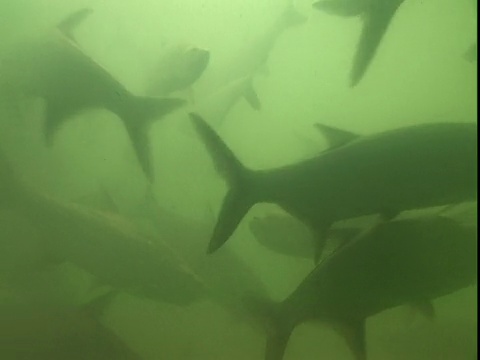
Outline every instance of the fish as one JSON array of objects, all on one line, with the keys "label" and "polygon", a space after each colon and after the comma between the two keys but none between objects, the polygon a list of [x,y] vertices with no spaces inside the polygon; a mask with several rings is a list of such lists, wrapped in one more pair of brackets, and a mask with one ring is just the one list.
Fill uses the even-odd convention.
[{"label": "fish", "polygon": [[261,110],[261,103],[253,86],[253,78],[250,76],[246,76],[233,81],[204,98],[199,101],[194,108],[194,112],[201,114],[205,118],[209,119],[209,123],[216,128],[221,127],[230,112],[234,107],[242,98],[245,99],[251,108],[257,111]]},{"label": "fish", "polygon": [[111,329],[104,325],[99,317],[108,302],[103,295],[92,299],[79,306],[67,306],[61,309],[50,306],[39,306],[23,299],[18,299],[14,296],[10,299],[0,301],[0,356],[5,359],[61,360],[68,359],[77,360],[96,359],[140,360],[144,358],[135,351],[119,336]]},{"label": "fish", "polygon": [[434,314],[434,306],[432,300],[475,284],[477,280],[477,226],[463,226],[451,219],[439,216],[430,216],[384,222],[373,231],[354,239],[320,263],[298,286],[294,291],[281,302],[274,302],[270,300],[250,298],[244,300],[257,315],[263,319],[267,329],[267,338],[265,360],[279,360],[283,359],[289,338],[296,327],[304,322],[313,320],[331,327],[343,337],[356,360],[367,360],[365,325],[368,318],[384,310],[402,305],[417,304],[418,308],[425,312]]},{"label": "fish", "polygon": [[[249,223],[249,227],[250,231],[259,244],[276,253],[292,257],[304,258],[306,259],[311,258],[314,251],[314,241],[312,232],[303,224],[298,220],[287,214],[283,214],[278,212],[273,212],[261,217],[257,216],[251,219]],[[463,225],[476,225],[477,221],[477,206],[476,202],[469,202],[464,203],[404,212],[396,218],[401,219],[429,215],[441,215],[452,219]],[[330,252],[342,246],[357,235],[361,233],[362,229],[367,228],[372,224],[372,216],[337,222],[331,226],[328,236],[328,241],[330,244]]]},{"label": "fish", "polygon": [[313,8],[327,13],[346,17],[361,16],[363,25],[362,30],[353,62],[353,66],[350,75],[350,86],[354,87],[360,83],[369,67],[390,24],[397,11],[405,0],[320,0],[313,4]]},{"label": "fish", "polygon": [[217,171],[226,180],[228,187],[207,251],[212,253],[219,249],[230,237],[245,215],[254,204],[262,202],[275,204],[310,227],[314,233],[315,261],[319,260],[325,244],[325,239],[332,224],[338,221],[364,216],[378,214],[385,219],[393,218],[402,211],[444,205],[476,199],[477,187],[477,123],[428,123],[403,127],[370,135],[360,136],[345,144],[323,152],[314,157],[291,164],[271,169],[253,170],[245,167],[208,123],[197,114],[190,113],[194,128],[213,161]]},{"label": "fish", "polygon": [[147,83],[147,94],[151,96],[167,96],[172,93],[187,89],[191,89],[191,86],[201,77],[208,65],[210,57],[210,51],[195,46],[179,45],[167,50],[159,60],[154,71],[149,77]]},{"label": "fish", "polygon": [[[289,215],[271,213],[262,217],[254,217],[249,223],[249,227],[250,231],[259,244],[276,253],[287,256],[310,259],[314,253],[314,236],[310,229],[303,224],[298,220]],[[361,232],[361,228],[355,227],[333,227],[329,233],[328,241],[334,249]]]},{"label": "fish", "polygon": [[[251,320],[251,314],[245,309],[241,299],[245,294],[254,294],[258,296],[266,296],[268,292],[264,284],[255,272],[235,251],[228,249],[219,256],[214,258],[206,257],[203,250],[209,236],[214,223],[213,215],[207,219],[196,220],[169,209],[158,203],[152,188],[148,186],[143,197],[136,206],[119,213],[153,230],[154,234],[179,254],[181,254],[182,258],[207,287],[207,298],[214,303],[222,307],[233,315],[239,320]],[[100,207],[107,209],[116,201],[105,186],[100,186],[100,194],[90,197],[94,199],[93,205],[99,206],[98,199],[104,199],[104,204]]]},{"label": "fish", "polygon": [[73,38],[73,30],[92,12],[82,8],[59,23],[57,27],[44,36],[20,43],[2,59],[3,82],[25,96],[42,98],[45,103],[45,111],[43,132],[48,145],[52,145],[54,135],[66,120],[89,109],[104,108],[117,115],[123,123],[133,146],[141,168],[151,182],[155,178],[150,156],[150,147],[148,137],[148,131],[152,122],[185,105],[185,100],[174,98],[167,98],[136,96],[129,91],[103,67],[85,53]]},{"label": "fish", "polygon": [[43,250],[47,264],[71,263],[94,276],[98,283],[140,297],[150,299],[154,301],[184,306],[203,300],[207,292],[206,286],[201,280],[188,266],[181,256],[169,246],[148,232],[141,229],[132,222],[121,215],[98,211],[70,202],[65,202],[33,189],[19,180],[5,154],[0,155],[0,206],[9,208],[20,214],[34,226],[40,237],[40,246]]},{"label": "fish", "polygon": [[[267,62],[273,49],[278,40],[286,30],[305,23],[307,19],[297,11],[292,3],[290,1],[282,12],[266,30],[258,35],[252,42],[247,43],[235,58],[233,62],[225,66],[228,71],[225,77],[215,88],[216,90],[210,96],[211,100],[205,99],[206,102],[213,102],[213,111],[212,123],[221,124],[230,110],[242,97],[246,99],[251,108],[258,111],[261,107],[260,99],[253,86],[253,81],[256,76],[267,73]],[[218,106],[222,110],[217,110]],[[205,112],[205,117],[209,114]],[[203,113],[200,109],[198,112]]]},{"label": "fish", "polygon": [[307,20],[305,16],[299,13],[295,8],[292,2],[289,1],[277,19],[263,32],[257,36],[255,40],[245,45],[244,49],[235,60],[234,66],[229,67],[231,70],[228,83],[233,80],[255,75],[264,72],[265,67],[271,53],[277,41],[280,37],[287,29],[304,24]]}]

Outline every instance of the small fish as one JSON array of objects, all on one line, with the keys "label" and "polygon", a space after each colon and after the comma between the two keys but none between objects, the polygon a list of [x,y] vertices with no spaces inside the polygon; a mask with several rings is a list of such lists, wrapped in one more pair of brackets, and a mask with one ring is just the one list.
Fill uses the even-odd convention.
[{"label": "small fish", "polygon": [[[443,205],[476,199],[477,189],[477,123],[435,123],[410,126],[366,136],[359,136],[345,144],[323,152],[313,158],[277,168],[255,171],[244,166],[213,129],[198,114],[190,114],[195,128],[211,157],[217,170],[225,179],[229,188],[224,200],[208,249],[208,254],[218,250],[229,238],[245,215],[254,204],[261,202],[274,203],[309,226],[315,233],[315,260],[319,259],[324,247],[326,234],[333,223],[341,220],[378,214],[385,218],[392,218],[402,211]],[[339,135],[346,132],[339,130]]]},{"label": "small fish", "polygon": [[28,96],[43,98],[45,102],[45,114],[44,133],[48,144],[52,144],[54,135],[62,124],[70,117],[92,108],[104,108],[116,114],[123,121],[141,167],[149,180],[153,180],[154,172],[151,164],[148,134],[149,127],[154,120],[162,117],[184,105],[184,100],[172,98],[143,97],[132,94],[105,69],[83,52],[73,39],[73,30],[91,11],[83,9],[74,13],[61,22],[55,29],[45,36],[23,44],[11,52],[3,62],[4,81],[18,91]]},{"label": "small fish", "polygon": [[453,220],[446,218],[435,216],[412,219],[398,220],[382,223],[373,231],[354,239],[348,244],[328,257],[314,269],[286,299],[278,303],[265,300],[250,298],[245,300],[252,310],[265,319],[268,327],[265,360],[282,360],[289,340],[294,329],[303,322],[314,320],[332,327],[345,339],[356,360],[367,360],[367,352],[365,326],[366,319],[384,310],[406,304],[414,304],[422,311],[430,316],[434,315],[433,299],[449,294],[476,283],[477,277],[477,226],[462,226]]},{"label": "small fish", "polygon": [[155,71],[148,79],[147,94],[151,96],[167,96],[174,92],[189,89],[198,80],[205,70],[209,63],[210,53],[208,50],[192,46],[183,46],[177,46],[167,50],[163,55],[156,66]]},{"label": "small fish", "polygon": [[353,67],[350,76],[350,84],[353,88],[361,81],[371,63],[384,36],[396,12],[404,0],[321,0],[313,4],[313,7],[321,11],[341,16],[362,16],[363,26],[353,63]]}]

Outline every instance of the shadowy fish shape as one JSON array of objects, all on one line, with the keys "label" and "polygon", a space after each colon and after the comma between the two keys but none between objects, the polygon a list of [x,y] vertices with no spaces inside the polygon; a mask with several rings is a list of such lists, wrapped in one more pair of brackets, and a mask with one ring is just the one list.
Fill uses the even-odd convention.
[{"label": "shadowy fish shape", "polygon": [[163,55],[158,62],[154,72],[148,79],[147,94],[153,96],[167,96],[174,92],[189,89],[198,80],[205,70],[209,62],[210,54],[208,50],[192,46],[176,46],[167,50]]},{"label": "shadowy fish shape", "polygon": [[33,305],[14,299],[7,301],[3,300],[0,304],[0,357],[4,359],[66,360],[102,360],[107,359],[130,360],[142,360],[141,356],[131,349],[115,332],[104,325],[98,317],[103,311],[105,301],[104,296],[100,296],[77,308],[69,308],[61,309],[48,306]]},{"label": "shadowy fish shape", "polygon": [[404,127],[367,136],[360,136],[346,144],[323,152],[315,157],[292,164],[267,170],[253,170],[244,166],[213,129],[198,115],[190,114],[195,128],[211,157],[217,170],[225,179],[229,188],[224,200],[208,249],[209,254],[216,251],[227,241],[250,208],[258,202],[274,203],[309,226],[315,232],[315,260],[319,259],[324,247],[326,234],[333,223],[342,220],[377,214],[385,218],[392,218],[402,211],[443,205],[477,199],[477,123],[432,123]]},{"label": "shadowy fish shape", "polygon": [[344,337],[356,360],[367,360],[365,324],[367,318],[387,309],[406,304],[418,304],[419,309],[425,309],[433,315],[434,310],[431,300],[448,294],[477,283],[477,226],[462,226],[450,219],[436,216],[412,219],[398,220],[382,223],[374,230],[354,239],[320,263],[284,301],[277,303],[265,300],[250,298],[245,300],[253,311],[266,320],[267,329],[267,339],[265,360],[279,360],[283,359],[289,338],[296,327],[302,323],[311,320],[318,321],[332,327]]},{"label": "shadowy fish shape", "polygon": [[187,305],[203,299],[206,294],[205,285],[194,273],[177,253],[159,239],[143,231],[125,218],[120,216],[90,209],[73,203],[63,202],[23,186],[16,178],[3,154],[0,154],[0,205],[9,207],[21,214],[38,230],[46,257],[51,262],[70,262],[93,275],[103,284],[108,285],[116,289],[156,301],[180,305]]},{"label": "shadowy fish shape", "polygon": [[153,180],[154,173],[151,162],[148,135],[149,127],[153,121],[184,105],[186,101],[179,99],[136,96],[131,93],[104,68],[83,52],[73,39],[72,31],[91,11],[83,9],[74,13],[61,22],[57,27],[45,36],[22,44],[8,54],[6,59],[2,59],[4,82],[24,95],[42,98],[45,102],[45,112],[44,133],[48,144],[52,143],[54,135],[62,124],[70,117],[92,108],[104,108],[116,114],[123,122],[141,167],[149,180]]}]

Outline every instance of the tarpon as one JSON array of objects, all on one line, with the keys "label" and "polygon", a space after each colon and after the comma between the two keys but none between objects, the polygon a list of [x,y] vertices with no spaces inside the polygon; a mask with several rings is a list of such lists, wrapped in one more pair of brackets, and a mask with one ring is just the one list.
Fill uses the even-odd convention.
[{"label": "tarpon", "polygon": [[72,38],[72,29],[91,12],[83,9],[68,17],[46,36],[23,44],[9,53],[2,61],[4,84],[27,96],[43,98],[45,102],[45,118],[44,133],[48,143],[52,144],[54,132],[69,118],[91,108],[104,108],[114,113],[123,121],[141,167],[151,181],[153,177],[153,169],[151,164],[148,137],[148,129],[153,120],[158,119],[185,104],[184,100],[172,98],[140,97],[132,94],[104,68],[87,55],[82,50]]},{"label": "tarpon", "polygon": [[143,231],[125,218],[117,215],[97,211],[72,203],[59,201],[45,194],[29,189],[18,181],[5,157],[0,153],[0,206],[6,206],[23,215],[38,230],[46,261],[56,263],[69,262],[93,275],[100,283],[125,292],[157,301],[181,305],[189,304],[203,299],[206,294],[206,288],[204,284],[187,265],[177,253],[159,239]]},{"label": "tarpon", "polygon": [[[208,117],[208,112],[213,112],[212,123],[219,125],[224,119],[228,112],[239,99],[245,98],[250,106],[256,110],[260,109],[260,101],[252,85],[254,78],[261,73],[265,73],[269,57],[277,41],[286,30],[306,22],[306,18],[295,9],[293,5],[289,0],[287,5],[277,19],[251,42],[246,43],[239,53],[234,59],[232,63],[225,66],[228,70],[224,80],[216,87],[218,92],[211,95],[211,98],[220,98],[216,102],[222,110],[217,110],[217,106],[213,103],[213,110],[207,110],[204,115]],[[204,114],[203,108],[194,111]],[[227,97],[223,101],[222,97]]]},{"label": "tarpon", "polygon": [[434,316],[433,299],[449,294],[476,283],[477,275],[477,227],[463,226],[451,219],[435,216],[415,219],[396,220],[379,225],[374,231],[355,239],[339,250],[335,252],[314,269],[286,299],[279,303],[250,299],[246,300],[257,313],[266,318],[268,327],[265,360],[282,360],[291,333],[301,323],[312,320],[329,325],[344,337],[356,360],[367,360],[365,325],[367,318],[384,310],[405,304],[415,305],[427,315]]},{"label": "tarpon", "polygon": [[168,49],[163,55],[158,62],[154,72],[148,78],[147,94],[153,96],[166,96],[178,91],[187,89],[191,91],[191,86],[198,80],[205,70],[209,62],[210,54],[208,50],[192,46],[179,45]]},{"label": "tarpon", "polygon": [[321,0],[312,4],[316,9],[340,16],[361,16],[363,24],[362,31],[353,63],[353,66],[350,77],[350,85],[355,86],[360,82],[372,61],[383,38],[396,12],[404,0]]},{"label": "tarpon", "polygon": [[217,169],[227,181],[229,188],[224,200],[208,249],[209,254],[215,251],[228,240],[244,216],[254,204],[261,202],[274,203],[309,226],[315,233],[316,260],[321,255],[328,230],[335,221],[378,214],[385,218],[391,218],[402,211],[443,205],[477,199],[477,123],[435,123],[414,125],[366,136],[361,136],[343,145],[321,153],[317,156],[297,163],[267,170],[253,170],[244,166],[213,129],[198,115],[190,114],[197,133],[203,141],[214,162]]},{"label": "tarpon", "polygon": [[236,57],[234,66],[231,66],[231,71],[229,77],[230,81],[244,77],[252,76],[261,73],[265,67],[268,59],[277,41],[284,32],[288,29],[302,24],[306,22],[306,18],[296,10],[291,1],[289,0],[287,5],[277,19],[263,32],[257,36],[255,40],[250,43],[246,43],[243,52]]},{"label": "tarpon", "polygon": [[[209,290],[207,295],[210,300],[218,304],[236,316],[241,315],[242,320],[250,316],[244,308],[241,299],[246,294],[255,294],[259,296],[264,296],[268,293],[266,287],[251,267],[237,254],[233,251],[225,251],[220,256],[213,258],[205,257],[204,247],[209,238],[214,221],[214,215],[204,220],[196,220],[185,216],[161,206],[157,201],[150,186],[145,195],[138,205],[133,207],[129,210],[120,213],[149,228],[153,228],[156,236],[178,253],[201,280],[205,283]],[[91,204],[99,205],[98,199],[103,199],[104,204],[100,206],[106,209],[113,208],[110,204],[115,203],[114,199],[104,187],[101,192]]]},{"label": "tarpon", "polygon": [[[305,258],[311,258],[314,251],[313,242],[313,235],[309,228],[302,223],[297,219],[287,214],[277,213],[270,213],[262,217],[257,216],[250,220],[249,225],[250,232],[253,234],[258,243],[272,251],[287,256]],[[476,202],[465,203],[425,209],[404,212],[397,218],[411,218],[428,215],[439,215],[446,216],[454,220],[463,225],[476,226],[477,222],[477,206]],[[337,222],[332,227],[329,232],[328,242],[330,246],[330,250],[334,250],[343,245],[364,229],[371,227],[374,220],[371,216]]]},{"label": "tarpon", "polygon": [[[262,217],[256,217],[251,220],[249,224],[250,231],[259,244],[270,250],[283,255],[294,257],[307,258],[311,259],[314,252],[314,236],[308,227],[297,219],[287,214],[269,214]],[[332,227],[329,233],[328,241],[334,249],[360,232],[360,228],[356,227]]]}]

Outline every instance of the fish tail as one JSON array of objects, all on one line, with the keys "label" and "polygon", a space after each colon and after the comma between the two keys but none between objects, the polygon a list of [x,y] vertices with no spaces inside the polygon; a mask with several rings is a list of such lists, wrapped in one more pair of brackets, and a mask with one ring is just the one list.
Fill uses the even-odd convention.
[{"label": "fish tail", "polygon": [[148,137],[148,131],[153,120],[164,116],[185,104],[185,100],[173,98],[160,98],[150,97],[132,96],[124,108],[119,115],[122,119],[124,123],[133,146],[137,158],[142,169],[151,182],[155,178],[150,156],[150,145]]},{"label": "fish tail", "polygon": [[260,197],[256,190],[255,172],[245,167],[217,134],[207,123],[203,118],[196,114],[190,112],[190,117],[194,124],[196,130],[200,137],[203,141],[215,165],[216,169],[225,179],[229,187],[227,194],[223,202],[217,222],[207,252],[212,253],[218,249],[226,242],[250,208],[256,203],[260,201]]},{"label": "fish tail", "polygon": [[403,3],[404,0],[396,0],[392,1],[374,1],[370,8],[366,11],[364,21],[363,27],[359,43],[353,64],[350,81],[350,85],[353,87],[357,85],[362,78],[376,53],[380,43],[399,6]]},{"label": "fish tail", "polygon": [[265,360],[282,360],[284,356],[289,339],[293,331],[294,326],[288,322],[288,320],[280,311],[280,303],[279,303],[266,299],[250,297],[245,297],[243,301],[245,307],[264,329],[267,335],[266,343]]}]

